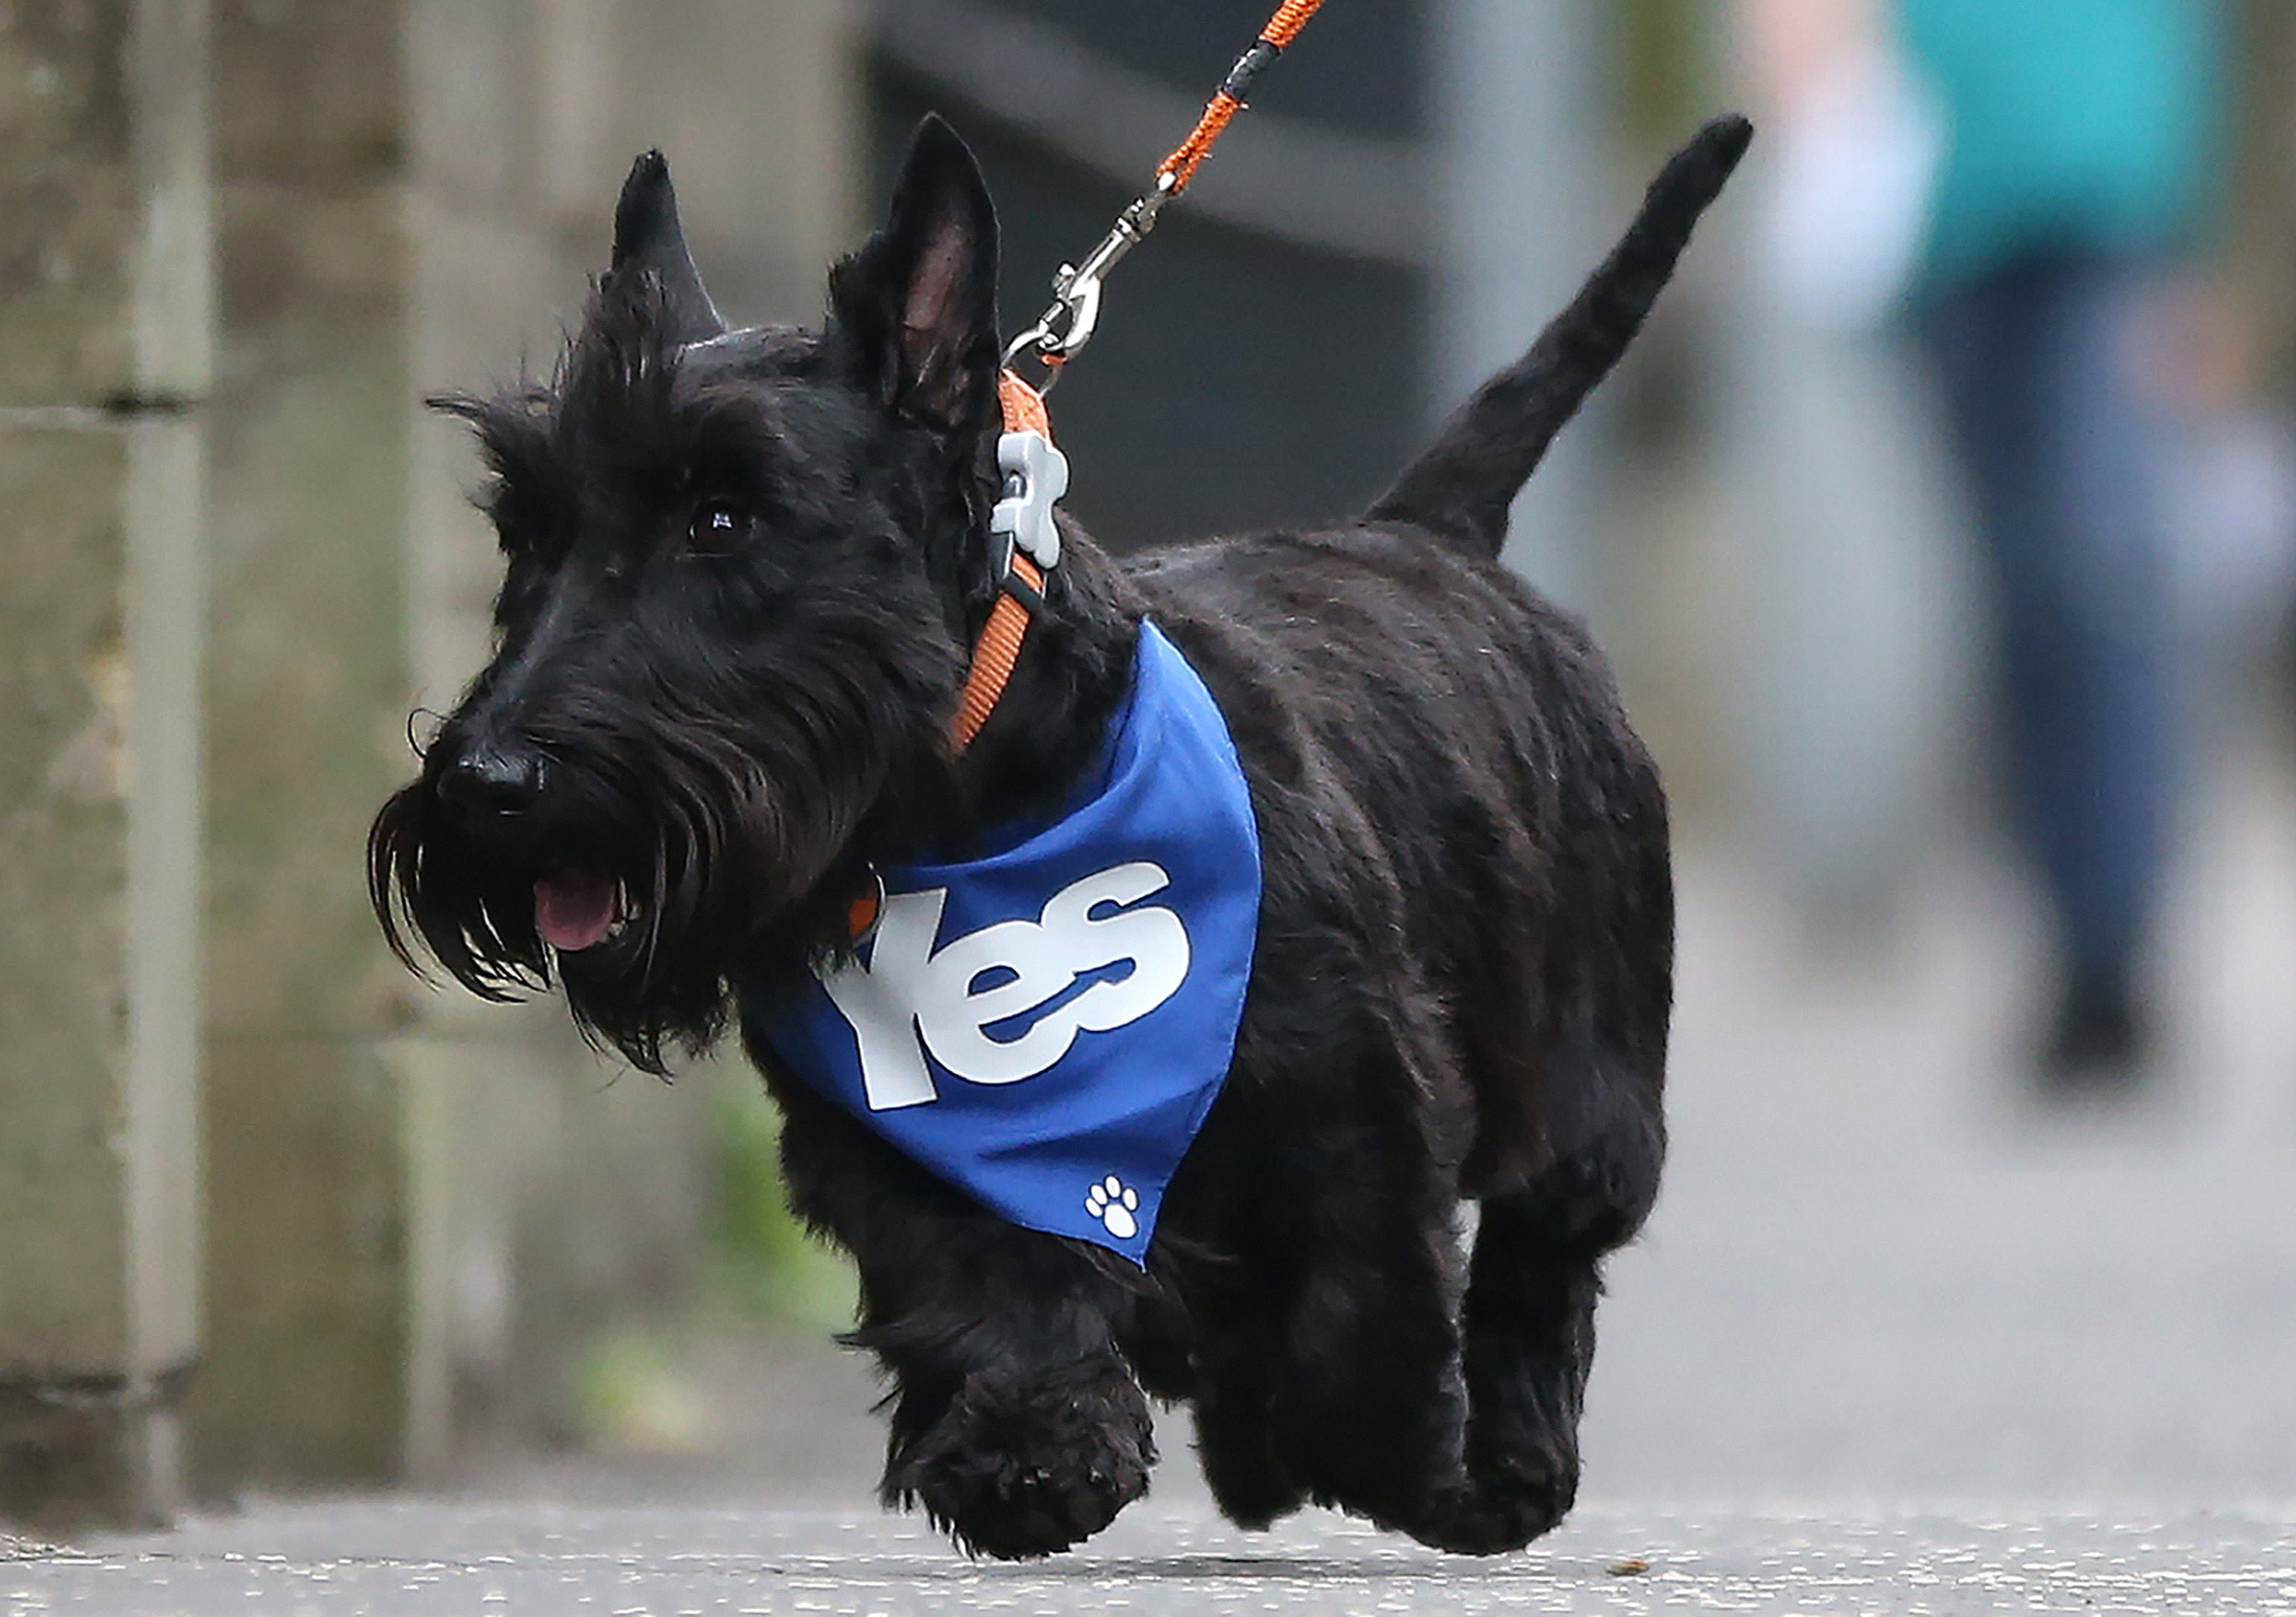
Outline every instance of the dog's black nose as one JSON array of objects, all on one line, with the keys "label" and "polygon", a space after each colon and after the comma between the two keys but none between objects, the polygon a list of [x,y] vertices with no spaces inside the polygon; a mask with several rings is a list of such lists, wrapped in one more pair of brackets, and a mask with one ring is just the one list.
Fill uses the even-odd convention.
[{"label": "dog's black nose", "polygon": [[532,808],[541,795],[545,770],[541,753],[528,748],[479,741],[463,749],[439,777],[439,791],[450,801],[471,810],[503,815],[521,814]]}]

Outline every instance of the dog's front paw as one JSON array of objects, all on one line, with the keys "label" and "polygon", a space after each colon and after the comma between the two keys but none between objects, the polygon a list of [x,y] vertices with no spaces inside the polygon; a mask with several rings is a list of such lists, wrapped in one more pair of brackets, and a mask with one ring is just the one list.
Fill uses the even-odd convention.
[{"label": "dog's front paw", "polygon": [[1127,1505],[1145,1492],[1155,1453],[1146,1399],[1128,1373],[1115,1365],[1094,1376],[1023,1386],[976,1375],[968,1379],[941,1419],[894,1459],[884,1486],[889,1500],[919,1506],[968,1551],[1008,1559],[1044,1556],[1065,1549],[1100,1531]]}]

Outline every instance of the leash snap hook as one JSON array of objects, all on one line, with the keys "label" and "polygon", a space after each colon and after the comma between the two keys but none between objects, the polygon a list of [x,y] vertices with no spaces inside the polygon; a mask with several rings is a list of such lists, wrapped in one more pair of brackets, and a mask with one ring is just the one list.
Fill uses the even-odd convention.
[{"label": "leash snap hook", "polygon": [[1062,265],[1054,278],[1054,299],[1034,324],[1016,337],[1004,352],[1007,366],[1031,351],[1049,373],[1039,391],[1049,391],[1062,365],[1080,353],[1095,332],[1107,276],[1150,234],[1165,202],[1178,192],[1177,176],[1168,172],[1160,174],[1153,188],[1128,203],[1111,228],[1078,265]]},{"label": "leash snap hook", "polygon": [[[1054,298],[1033,324],[1017,336],[1004,352],[1003,362],[1008,368],[1025,355],[1031,355],[1047,370],[1037,391],[1049,392],[1063,365],[1086,345],[1096,328],[1103,285],[1102,275],[1063,264],[1054,277]],[[1097,250],[1086,260],[1088,267],[1098,255]]]}]

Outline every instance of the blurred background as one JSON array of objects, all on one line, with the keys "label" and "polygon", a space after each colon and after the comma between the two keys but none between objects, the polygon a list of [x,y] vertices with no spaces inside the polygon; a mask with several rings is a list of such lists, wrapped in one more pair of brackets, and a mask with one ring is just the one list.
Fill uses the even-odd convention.
[{"label": "blurred background", "polygon": [[[1587,1498],[2284,1497],[2296,1482],[2296,9],[2252,0],[1332,0],[1113,291],[1097,342],[1054,400],[1079,519],[1116,546],[1357,511],[1470,385],[1521,349],[1610,243],[1657,161],[1715,109],[1746,106],[1763,133],[1641,343],[1524,496],[1508,559],[1594,621],[1675,794],[1684,914],[1670,1180],[1647,1239],[1617,1260],[1589,1414]],[[409,981],[381,947],[362,888],[365,821],[411,765],[410,711],[446,706],[485,657],[495,563],[469,445],[419,399],[545,372],[605,253],[613,193],[634,152],[667,151],[703,274],[736,321],[814,319],[825,262],[865,231],[917,115],[946,111],[980,152],[1002,207],[1008,328],[1037,312],[1055,265],[1095,242],[1265,19],[1254,0],[7,0],[0,4],[0,1516],[55,1525],[163,1520],[188,1504],[401,1483],[480,1494],[864,1499],[876,1461],[869,1376],[829,1344],[851,1286],[782,1211],[769,1106],[731,1059],[658,1085],[584,1049],[554,1004],[498,1009]],[[1159,1491],[1198,1489],[1176,1427]]]}]

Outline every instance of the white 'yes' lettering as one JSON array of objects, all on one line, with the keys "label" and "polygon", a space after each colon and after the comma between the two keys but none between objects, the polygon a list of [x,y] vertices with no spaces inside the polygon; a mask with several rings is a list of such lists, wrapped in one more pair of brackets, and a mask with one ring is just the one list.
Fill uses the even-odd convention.
[{"label": "white 'yes' lettering", "polygon": [[[938,1099],[923,1050],[957,1077],[980,1084],[1010,1084],[1038,1075],[1060,1061],[1081,1031],[1107,1032],[1138,1020],[1170,997],[1186,978],[1191,941],[1177,913],[1162,907],[1124,908],[1165,888],[1170,878],[1160,866],[1143,860],[1081,878],[1047,900],[1038,919],[1000,922],[933,949],[947,892],[943,888],[886,898],[867,968],[857,963],[822,976],[823,986],[856,1032],[867,1103],[873,1112],[929,1103]],[[993,1038],[988,1030],[1057,999],[1082,976],[1128,960],[1128,974],[1096,981],[1039,1016],[1015,1038]]]}]

